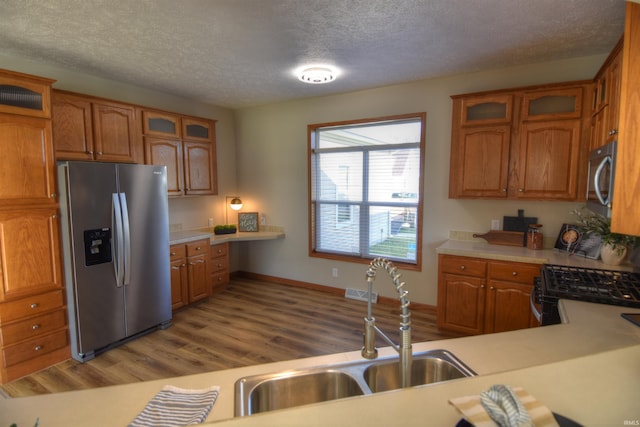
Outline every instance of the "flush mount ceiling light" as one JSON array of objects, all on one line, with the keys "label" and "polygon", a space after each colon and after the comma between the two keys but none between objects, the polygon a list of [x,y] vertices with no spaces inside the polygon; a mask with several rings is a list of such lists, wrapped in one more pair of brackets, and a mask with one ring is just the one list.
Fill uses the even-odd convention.
[{"label": "flush mount ceiling light", "polygon": [[297,75],[299,80],[306,83],[313,84],[322,84],[331,82],[335,80],[338,74],[336,69],[332,67],[324,65],[315,65],[313,66],[309,66],[303,67],[297,71]]}]

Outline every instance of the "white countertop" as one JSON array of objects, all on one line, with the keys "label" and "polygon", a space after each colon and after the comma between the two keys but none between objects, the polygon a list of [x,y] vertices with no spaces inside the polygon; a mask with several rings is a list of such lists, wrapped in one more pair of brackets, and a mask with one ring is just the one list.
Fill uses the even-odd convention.
[{"label": "white countertop", "polygon": [[632,266],[628,262],[618,266],[613,266],[605,264],[600,260],[595,260],[576,255],[570,254],[553,249],[532,250],[525,247],[490,244],[482,240],[477,239],[475,240],[448,240],[438,247],[435,251],[439,254],[444,254],[475,257],[498,260],[532,263],[535,264],[555,264],[568,266],[589,268],[632,271]]},{"label": "white countertop", "polygon": [[[164,384],[188,388],[202,388],[214,385],[221,386],[220,395],[207,421],[228,425],[251,426],[324,425],[423,425],[454,426],[461,417],[448,402],[449,398],[480,393],[494,384],[502,383],[523,387],[552,410],[585,425],[623,425],[624,420],[640,421],[640,328],[621,318],[621,312],[640,312],[629,308],[562,300],[559,307],[569,323],[509,332],[414,344],[414,352],[443,348],[449,350],[478,373],[476,377],[311,405],[240,418],[233,418],[235,380],[244,376],[361,359],[359,351],[275,363],[147,382],[15,399],[0,400],[0,426],[15,422],[20,427],[33,425],[36,417],[40,417],[40,425],[49,427],[77,425],[107,426],[127,425]],[[393,348],[380,348],[380,356],[395,355]]]},{"label": "white countertop", "polygon": [[271,227],[268,231],[248,232],[238,232],[230,234],[225,234],[217,235],[213,233],[212,229],[201,229],[170,232],[170,244],[188,243],[193,241],[209,238],[212,245],[228,242],[241,241],[271,240],[284,238],[285,234],[281,227]]}]

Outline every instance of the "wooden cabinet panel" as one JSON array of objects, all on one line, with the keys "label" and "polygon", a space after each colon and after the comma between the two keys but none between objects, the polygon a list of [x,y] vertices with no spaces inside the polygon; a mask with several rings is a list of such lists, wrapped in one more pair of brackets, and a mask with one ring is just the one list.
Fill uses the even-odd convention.
[{"label": "wooden cabinet panel", "polygon": [[53,136],[56,154],[56,158],[68,160],[93,160],[94,156],[93,133],[91,103],[87,98],[57,91],[53,91],[52,100],[52,114]]},{"label": "wooden cabinet panel", "polygon": [[174,311],[187,305],[189,301],[188,288],[188,276],[186,262],[186,258],[182,258],[171,262],[171,286],[172,310]]},{"label": "wooden cabinet panel", "polygon": [[640,178],[640,123],[640,81],[638,77],[640,73],[640,5],[632,2],[627,2],[624,38],[620,103],[620,111],[619,132],[617,149],[618,153],[616,166],[611,225],[612,232],[640,236]]},{"label": "wooden cabinet panel", "polygon": [[170,196],[184,195],[184,183],[182,145],[179,140],[174,140],[148,137],[144,137],[145,159],[145,164],[158,165],[164,165],[167,169],[167,189]]},{"label": "wooden cabinet panel", "polygon": [[3,347],[2,351],[5,363],[5,367],[8,368],[19,363],[35,358],[65,347],[69,344],[67,330],[61,330],[54,333],[31,339],[11,346]]},{"label": "wooden cabinet panel", "polygon": [[211,262],[210,266],[211,272],[211,283],[212,291],[215,292],[222,290],[228,283],[230,279],[229,268],[229,257],[228,253],[229,247],[229,243],[221,243],[223,244],[218,244],[211,247]]},{"label": "wooden cabinet panel", "polygon": [[438,308],[438,327],[470,334],[481,334],[484,328],[485,306],[484,302],[485,298],[485,280],[477,277],[465,276],[449,274],[442,274],[442,296],[439,289]]},{"label": "wooden cabinet panel", "polygon": [[29,339],[50,333],[58,329],[65,328],[67,316],[66,310],[59,309],[39,316],[35,316],[21,321],[4,325],[0,331],[0,344],[4,346],[10,345],[25,339]]},{"label": "wooden cabinet panel", "polygon": [[507,197],[508,170],[509,164],[509,152],[511,136],[511,128],[508,124],[503,126],[461,128],[459,134],[452,146],[452,158],[450,176],[450,197]]},{"label": "wooden cabinet panel", "polygon": [[137,138],[135,122],[135,107],[124,104],[120,104],[101,102],[94,102],[92,106],[93,125],[94,133],[95,156],[96,160],[102,161],[125,162],[135,162],[135,157]]},{"label": "wooden cabinet panel", "polygon": [[136,111],[134,106],[75,93],[60,91],[53,91],[53,133],[56,158],[60,160],[79,160],[135,163],[139,143],[138,128],[136,124]]},{"label": "wooden cabinet panel", "polygon": [[[449,192],[449,198],[472,198],[556,200],[576,201],[584,198],[583,188],[586,184],[586,159],[589,148],[590,128],[588,120],[583,126],[583,118],[590,108],[583,101],[585,92],[590,93],[592,82],[572,82],[534,87],[508,89],[494,92],[453,96],[453,112]],[[485,107],[487,111],[474,112],[470,120],[472,108]],[[506,98],[501,103],[497,101],[500,97]],[[493,109],[486,105],[496,105]]]},{"label": "wooden cabinet panel", "polygon": [[62,289],[42,294],[31,295],[22,299],[0,304],[0,323],[4,324],[10,322],[24,318],[41,315],[46,312],[64,306],[64,297]]},{"label": "wooden cabinet panel", "polygon": [[494,281],[489,281],[489,289],[487,293],[486,315],[484,333],[489,333],[502,332],[520,329],[528,328],[532,326],[532,314],[529,307],[530,301],[530,296],[533,286],[519,285],[514,283]]},{"label": "wooden cabinet panel", "polygon": [[217,166],[215,136],[215,121],[184,116],[154,110],[140,109],[139,114],[142,118],[142,126],[144,138],[145,164],[166,165],[168,176],[168,192],[170,196],[197,195],[208,195],[217,194]]},{"label": "wooden cabinet panel", "polygon": [[529,297],[533,287],[534,278],[540,274],[540,265],[534,264],[489,260],[449,255],[439,255],[438,304],[437,314],[439,328],[471,334],[479,334],[506,331],[536,326],[537,322],[530,309]]},{"label": "wooden cabinet panel", "polygon": [[59,242],[58,238],[59,234],[56,208],[38,209],[0,211],[0,265],[2,274],[0,278],[0,301],[6,301],[45,291],[63,288],[60,257]]},{"label": "wooden cabinet panel", "polygon": [[184,167],[186,194],[195,194],[199,195],[208,194],[217,194],[217,184],[211,172],[215,164],[215,155],[212,144],[207,143],[183,141],[184,151]]},{"label": "wooden cabinet panel", "polygon": [[187,259],[188,266],[189,286],[189,301],[192,302],[208,297],[210,290],[210,278],[208,268],[208,263],[207,256],[203,254],[204,255],[192,256]]},{"label": "wooden cabinet panel", "polygon": [[5,206],[31,204],[56,204],[55,184],[50,120],[4,114],[0,114],[0,207]]},{"label": "wooden cabinet panel", "polygon": [[0,69],[0,112],[17,115],[45,118],[51,118],[51,85],[55,80],[25,74],[2,69]]},{"label": "wooden cabinet panel", "polygon": [[517,198],[576,200],[581,125],[579,120],[560,120],[547,122],[530,122],[522,124],[522,135],[520,147],[520,160],[518,168],[518,179]]}]

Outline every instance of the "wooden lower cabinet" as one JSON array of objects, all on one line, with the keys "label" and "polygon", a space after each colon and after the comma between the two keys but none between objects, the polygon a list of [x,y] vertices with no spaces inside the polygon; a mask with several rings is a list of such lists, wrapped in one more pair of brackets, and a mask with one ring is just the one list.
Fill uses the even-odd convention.
[{"label": "wooden lower cabinet", "polygon": [[212,292],[217,292],[223,289],[228,284],[230,279],[229,270],[229,243],[223,243],[221,244],[213,245],[211,248],[211,280]]},{"label": "wooden lower cabinet", "polygon": [[172,308],[174,311],[186,305],[205,298],[211,294],[210,275],[209,267],[210,261],[209,249],[210,245],[209,239],[204,239],[186,244],[178,244],[170,246]]},{"label": "wooden lower cabinet", "polygon": [[540,266],[535,264],[488,260],[476,258],[447,255],[439,255],[438,314],[437,323],[439,328],[469,334],[478,334],[508,331],[536,326],[537,322],[530,309],[529,297],[533,287],[533,278],[539,274]]}]

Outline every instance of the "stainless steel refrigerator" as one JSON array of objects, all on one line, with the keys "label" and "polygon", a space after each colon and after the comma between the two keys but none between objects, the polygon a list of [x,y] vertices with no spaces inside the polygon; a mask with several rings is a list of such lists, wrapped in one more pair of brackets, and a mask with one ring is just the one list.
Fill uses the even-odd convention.
[{"label": "stainless steel refrigerator", "polygon": [[82,362],[92,359],[97,353],[144,333],[171,325],[171,304],[168,208],[166,166],[162,166],[70,161],[58,163],[58,168],[65,275],[72,357]]}]

